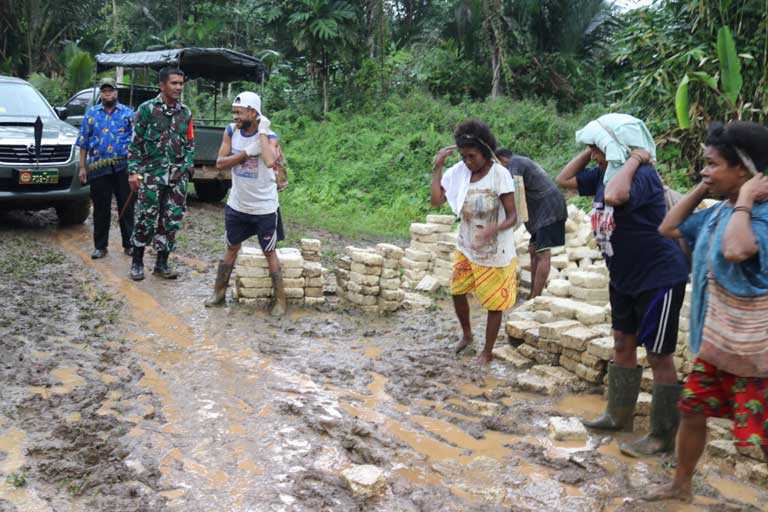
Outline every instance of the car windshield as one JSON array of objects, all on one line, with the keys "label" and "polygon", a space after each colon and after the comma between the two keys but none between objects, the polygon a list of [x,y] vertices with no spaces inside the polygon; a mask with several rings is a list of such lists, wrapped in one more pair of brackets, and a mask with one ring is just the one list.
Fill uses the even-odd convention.
[{"label": "car windshield", "polygon": [[55,117],[49,106],[35,90],[34,88],[29,85],[21,83],[0,83],[0,116],[27,117],[35,117],[48,118]]}]

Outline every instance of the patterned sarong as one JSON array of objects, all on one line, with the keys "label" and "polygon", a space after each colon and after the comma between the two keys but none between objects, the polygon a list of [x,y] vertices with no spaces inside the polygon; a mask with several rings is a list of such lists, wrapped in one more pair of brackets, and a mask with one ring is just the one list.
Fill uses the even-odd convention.
[{"label": "patterned sarong", "polygon": [[517,263],[515,259],[505,267],[486,267],[474,264],[460,251],[454,251],[453,272],[451,286],[451,295],[462,295],[473,292],[484,308],[490,311],[505,311],[515,304],[517,292]]}]

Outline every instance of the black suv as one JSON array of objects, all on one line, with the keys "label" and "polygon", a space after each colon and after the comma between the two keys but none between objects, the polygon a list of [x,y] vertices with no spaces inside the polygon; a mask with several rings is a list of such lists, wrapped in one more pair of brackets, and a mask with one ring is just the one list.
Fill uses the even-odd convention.
[{"label": "black suv", "polygon": [[[63,121],[42,95],[29,83],[21,79],[0,75],[0,209],[18,209],[33,210],[54,207],[61,223],[66,224],[83,223],[89,215],[90,207],[89,188],[80,184],[78,177],[79,151],[75,144],[79,132],[69,124]],[[34,125],[38,117],[42,122],[42,135],[38,154],[34,132]]]}]

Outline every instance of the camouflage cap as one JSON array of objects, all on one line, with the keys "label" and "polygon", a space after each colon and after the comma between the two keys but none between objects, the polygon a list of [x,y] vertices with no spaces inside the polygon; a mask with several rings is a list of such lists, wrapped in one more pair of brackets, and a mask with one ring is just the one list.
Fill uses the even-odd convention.
[{"label": "camouflage cap", "polygon": [[104,77],[106,78],[102,78],[99,82],[99,89],[102,90],[106,87],[110,87],[114,89],[116,89],[116,83],[114,79],[110,77]]}]

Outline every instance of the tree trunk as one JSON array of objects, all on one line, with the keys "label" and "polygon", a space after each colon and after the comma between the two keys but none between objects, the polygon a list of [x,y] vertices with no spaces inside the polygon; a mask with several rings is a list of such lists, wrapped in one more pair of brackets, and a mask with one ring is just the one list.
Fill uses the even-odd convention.
[{"label": "tree trunk", "polygon": [[328,86],[329,76],[328,67],[327,56],[325,48],[323,48],[322,53],[321,74],[322,90],[323,112],[323,117],[325,118],[327,114],[329,109]]},{"label": "tree trunk", "polygon": [[112,0],[112,31],[113,45],[116,49],[121,50],[122,46],[117,46],[118,36],[118,13],[117,0]]},{"label": "tree trunk", "polygon": [[492,73],[491,98],[495,99],[501,95],[501,68],[500,49],[498,44],[494,44],[492,51],[492,57],[491,61]]}]

